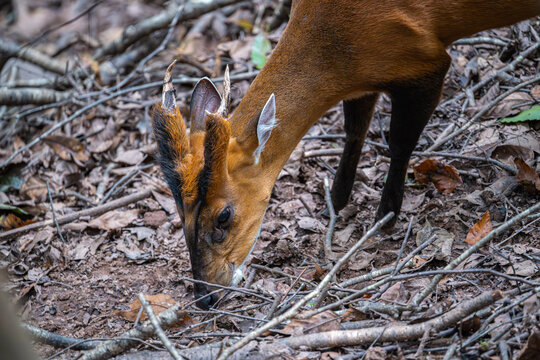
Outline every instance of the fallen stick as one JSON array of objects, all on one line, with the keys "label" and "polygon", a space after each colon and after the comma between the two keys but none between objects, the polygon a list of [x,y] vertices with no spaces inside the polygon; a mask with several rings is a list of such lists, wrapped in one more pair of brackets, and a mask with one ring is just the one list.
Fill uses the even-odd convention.
[{"label": "fallen stick", "polygon": [[[118,38],[98,49],[94,55],[94,59],[99,61],[106,56],[120,53],[132,44],[137,41],[155,31],[167,27],[175,17],[177,8],[173,7],[154,16],[146,19],[134,25],[128,26]],[[183,21],[193,19],[198,17],[205,13],[212,11],[225,6],[239,2],[242,0],[215,0],[206,2],[196,1],[191,1],[185,4],[185,8],[178,21]]]},{"label": "fallen stick", "polygon": [[[101,215],[107,212],[127,205],[142,200],[152,195],[153,188],[148,188],[130,195],[112,201],[103,205],[83,210],[57,218],[58,225],[60,225],[72,222],[82,217],[87,216],[93,217]],[[0,233],[0,240],[10,239],[16,236],[19,236],[30,231],[39,229],[45,226],[53,225],[54,221],[51,219],[35,223],[22,227]]]},{"label": "fallen stick", "polygon": [[153,311],[152,307],[145,297],[143,293],[138,294],[138,298],[145,310],[156,333],[168,351],[175,360],[183,360],[185,357],[180,356],[174,346],[168,338],[163,330],[160,325],[159,321]]},{"label": "fallen stick", "polygon": [[[517,175],[517,169],[498,160],[487,157],[474,156],[444,152],[430,151],[413,151],[412,156],[435,156],[468,160],[483,162],[488,162]],[[343,152],[343,148],[333,149],[322,149],[307,151],[303,154],[304,158],[331,156],[340,156]],[[368,140],[364,140],[366,144],[389,150],[389,146],[376,142]],[[338,136],[326,137],[316,137],[323,139],[338,139],[343,138],[338,134],[334,134]],[[305,137],[308,139],[313,137]]]},{"label": "fallen stick", "polygon": [[[81,360],[90,360],[107,359],[119,354],[139,344],[137,339],[146,340],[154,334],[155,330],[151,322],[148,320],[142,324],[128,331],[122,335],[122,339],[112,339],[101,344],[89,351],[85,352],[82,356],[77,359]],[[162,312],[157,316],[159,323],[163,327],[169,327],[175,325],[183,316],[185,312],[180,310],[180,303]]]},{"label": "fallen stick", "polygon": [[484,37],[474,37],[470,38],[467,38],[459,39],[453,42],[452,45],[467,45],[488,44],[500,46],[506,46],[507,42],[501,40],[496,38]]},{"label": "fallen stick", "polygon": [[73,350],[86,350],[93,349],[101,343],[100,341],[79,339],[71,337],[61,335],[27,324],[21,324],[23,329],[27,331],[33,340],[40,343],[49,345],[58,348],[66,348],[68,347]]},{"label": "fallen stick", "polygon": [[[446,266],[443,270],[453,270],[462,262],[494,238],[510,228],[512,226],[519,221],[536,212],[540,210],[540,201],[533,206],[500,225],[500,226],[493,230],[476,243]],[[412,302],[412,307],[417,307],[430,293],[434,291],[437,285],[443,277],[444,275],[440,274],[435,276],[430,283],[421,293],[416,296]]]},{"label": "fallen stick", "polygon": [[64,75],[66,70],[66,64],[40,52],[31,48],[23,47],[3,39],[0,42],[0,70],[7,60],[12,57],[16,57],[22,60],[29,62],[54,73]]},{"label": "fallen stick", "polygon": [[459,128],[444,138],[440,139],[428,148],[427,151],[434,151],[442,145],[461,134],[477,121],[485,114],[487,113],[501,101],[508,96],[513,93],[526,86],[540,81],[540,75],[538,75],[533,78],[518,85],[508,90],[494,99],[486,106],[468,121]]},{"label": "fallen stick", "polygon": [[320,295],[326,288],[341,267],[358,251],[365,241],[375,234],[394,216],[394,212],[389,212],[384,218],[380,220],[369,230],[365,234],[343,257],[339,259],[330,271],[326,275],[315,289],[297,302],[289,310],[249,333],[244,337],[222,352],[218,358],[218,360],[224,360],[233,355],[238,350],[259,336],[266,331],[285,321],[290,319],[297,315],[301,308],[312,299]]},{"label": "fallen stick", "polygon": [[[99,105],[119,96],[132,92],[144,90],[156,87],[160,87],[164,84],[162,81],[158,81],[128,88],[122,89],[95,101],[78,110],[67,118],[61,121],[50,128],[24,146],[13,152],[4,162],[0,164],[0,169],[5,167],[13,161],[17,155],[31,148],[38,143],[45,137],[84,114],[87,111]],[[197,78],[185,77],[173,79],[173,84],[195,84],[201,79]],[[231,80],[242,80],[254,78],[258,73],[258,71],[248,72],[248,73],[231,76]],[[104,94],[104,91],[96,91],[98,92],[87,93],[77,98],[80,100],[86,99],[94,96]],[[214,83],[223,81],[223,77],[218,77],[220,78],[211,79]],[[39,107],[42,109],[53,107],[52,104]],[[32,109],[23,114],[25,115],[32,113]],[[19,116],[24,116],[21,113]]]},{"label": "fallen stick", "polygon": [[[331,261],[334,259],[335,255],[332,250],[331,245],[332,247],[332,239],[334,231],[335,224],[337,219],[337,216],[334,209],[331,197],[331,192],[328,177],[325,177],[324,179],[325,199],[327,204],[327,208],[329,212],[330,219],[326,235],[324,247],[325,252],[326,260]],[[322,296],[317,302],[317,304],[322,300]]]},{"label": "fallen stick", "polygon": [[55,91],[55,90],[39,88],[18,88],[16,89],[0,89],[0,105],[13,106],[19,106],[31,104],[37,105],[41,105],[59,102],[72,98],[73,94],[70,92]]},{"label": "fallen stick", "polygon": [[356,346],[366,344],[371,344],[376,338],[380,342],[392,342],[412,340],[422,337],[426,330],[431,328],[435,331],[440,331],[453,326],[461,320],[477,311],[490,305],[503,297],[502,292],[498,290],[490,292],[486,292],[472,299],[464,301],[451,310],[437,318],[417,324],[411,325],[398,325],[383,327],[379,327],[355,330],[341,330],[324,332],[288,338],[281,340],[282,343],[293,348],[304,348],[315,349],[331,347]]},{"label": "fallen stick", "polygon": [[[487,84],[491,81],[509,71],[513,71],[516,65],[521,62],[530,55],[534,53],[540,46],[540,42],[536,42],[530,47],[522,52],[509,64],[500,69],[494,74],[484,79],[469,89],[473,93]],[[461,99],[467,96],[465,92],[461,92],[460,94],[446,101],[438,106],[445,106],[448,104]]]}]

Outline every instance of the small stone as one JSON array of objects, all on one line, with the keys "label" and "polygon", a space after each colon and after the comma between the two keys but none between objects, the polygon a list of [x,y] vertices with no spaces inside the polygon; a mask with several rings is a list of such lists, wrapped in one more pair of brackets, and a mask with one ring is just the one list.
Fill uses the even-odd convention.
[{"label": "small stone", "polygon": [[143,221],[145,225],[157,228],[158,227],[164,224],[168,219],[166,213],[162,210],[157,210],[159,211],[145,212]]}]

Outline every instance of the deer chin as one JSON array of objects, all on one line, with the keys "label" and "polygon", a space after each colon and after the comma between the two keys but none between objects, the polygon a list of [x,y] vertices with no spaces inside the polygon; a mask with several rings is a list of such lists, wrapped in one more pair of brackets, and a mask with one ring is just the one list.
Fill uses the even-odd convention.
[{"label": "deer chin", "polygon": [[224,286],[229,286],[233,277],[234,271],[236,267],[234,264],[230,263],[225,259],[218,259],[214,258],[205,268],[206,281],[212,283]]}]

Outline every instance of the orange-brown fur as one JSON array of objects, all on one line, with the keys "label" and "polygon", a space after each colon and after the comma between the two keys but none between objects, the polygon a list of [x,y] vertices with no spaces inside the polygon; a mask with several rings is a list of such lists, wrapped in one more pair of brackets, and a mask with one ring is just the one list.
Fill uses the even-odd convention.
[{"label": "orange-brown fur", "polygon": [[191,152],[182,160],[178,170],[180,175],[183,180],[182,189],[182,196],[185,203],[192,203],[198,198],[198,177],[204,166],[204,150],[203,146],[206,134],[200,131],[199,133],[191,134],[190,139],[190,146]]},{"label": "orange-brown fur", "polygon": [[[290,20],[284,33],[273,53],[232,116],[229,123],[213,117],[211,125],[215,156],[216,175],[212,177],[210,190],[198,221],[203,231],[208,231],[225,204],[233,203],[235,212],[234,221],[223,243],[203,246],[205,280],[226,285],[231,279],[232,265],[238,266],[245,258],[259,229],[276,178],[296,145],[317,119],[340,100],[354,99],[371,92],[391,92],[410,84],[428,87],[430,77],[441,79],[449,63],[449,57],[445,49],[452,41],[485,29],[508,25],[540,13],[540,1],[436,0],[415,1],[409,0],[295,0],[293,4]],[[253,152],[258,144],[256,133],[258,115],[271,93],[275,93],[278,126],[274,129],[258,164],[253,163]],[[178,169],[184,180],[183,195],[189,197],[196,196],[196,179],[203,165],[203,134],[190,138],[190,164]],[[178,135],[181,150],[185,144],[184,135]],[[434,84],[434,92],[440,91],[440,85]]]}]

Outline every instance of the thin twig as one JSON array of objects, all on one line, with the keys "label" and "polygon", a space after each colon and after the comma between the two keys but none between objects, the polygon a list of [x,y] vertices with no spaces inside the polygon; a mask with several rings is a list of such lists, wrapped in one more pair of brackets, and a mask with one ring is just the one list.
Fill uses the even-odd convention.
[{"label": "thin twig", "polygon": [[325,198],[330,218],[325,240],[325,256],[328,261],[332,261],[335,255],[334,254],[331,247],[332,245],[332,239],[335,225],[337,217],[334,209],[331,197],[330,191],[330,187],[328,177],[325,177],[324,180]]},{"label": "thin twig", "polygon": [[[494,159],[487,157],[482,157],[444,152],[428,151],[413,151],[412,155],[419,156],[436,156],[460,159],[483,162],[488,162],[507,170],[514,174],[517,174],[517,169],[511,166]],[[318,149],[320,150],[306,151],[303,156],[305,158],[324,156],[339,156],[343,154],[343,149]],[[365,139],[365,143],[370,145],[389,150],[389,146],[387,145]],[[324,139],[340,139],[346,135],[342,134],[332,134],[332,137],[320,136]],[[306,137],[302,139],[308,139],[313,137]]]},{"label": "thin twig", "polygon": [[22,47],[14,43],[2,39],[0,42],[0,70],[2,67],[4,62],[11,57],[16,57],[31,63],[51,72],[62,75],[65,75],[66,64],[53,58],[34,49]]},{"label": "thin twig", "polygon": [[115,192],[115,191],[118,187],[119,186],[133,177],[143,170],[151,167],[155,165],[153,164],[145,164],[147,165],[138,166],[134,169],[132,169],[129,173],[125,175],[115,183],[105,195],[98,203],[98,205],[101,205],[107,201]]},{"label": "thin twig", "polygon": [[[540,81],[540,75],[537,76],[514,87],[506,91],[494,99],[486,106],[468,121],[459,128],[449,135],[441,139],[429,147],[427,151],[431,151],[435,150],[439,147],[445,143],[461,134],[477,121],[485,114],[487,113],[501,101],[508,96],[513,93],[524,87],[529,85]],[[537,45],[540,45],[538,42]]]},{"label": "thin twig", "polygon": [[[328,310],[333,309],[340,306],[345,304],[381,286],[394,280],[395,276],[390,276],[380,280],[353,293],[335,302],[318,309],[312,310],[303,314],[303,317],[310,317]],[[412,259],[414,256],[436,240],[436,236],[432,236],[431,238],[425,241],[418,247],[414,250],[398,265],[397,270],[395,267],[391,267],[391,273],[395,269],[397,274],[401,271],[403,267],[408,266],[408,264],[412,263]]]},{"label": "thin twig", "polygon": [[99,342],[91,340],[79,339],[65,336],[50,332],[46,330],[27,324],[20,324],[30,335],[33,340],[37,342],[60,348],[64,348],[70,346],[75,350],[87,350],[95,348],[99,343]]},{"label": "thin twig", "polygon": [[[153,335],[155,330],[150,321],[147,321],[142,324],[128,331],[124,334],[122,339],[112,339],[83,354],[78,360],[93,360],[109,358],[119,354],[136,345],[138,342],[134,340],[127,340],[123,338],[135,338],[144,340]],[[180,310],[180,303],[162,312],[158,316],[158,320],[161,326],[169,327],[177,323],[180,318],[181,320],[186,313]]]},{"label": "thin twig", "polygon": [[[510,228],[519,221],[531,214],[534,213],[540,209],[540,202],[505,222],[485,236],[461,255],[446,266],[443,270],[452,270],[471,255],[494,238]],[[433,291],[434,291],[437,285],[443,277],[441,273],[440,275],[436,275],[429,285],[419,294],[415,297],[412,303],[415,308]]]},{"label": "thin twig", "polygon": [[130,73],[118,84],[108,91],[114,91],[122,87],[130,81],[135,75],[140,73],[143,69],[145,64],[152,58],[157,54],[165,49],[171,38],[178,21],[180,17],[184,11],[184,5],[179,5],[174,17],[169,24],[167,33],[165,37],[158,47],[140,61],[135,69]]},{"label": "thin twig", "polygon": [[[391,276],[394,276],[402,269],[397,267],[399,267],[401,258],[406,245],[408,239],[410,235],[415,218],[416,217],[412,216],[410,221],[403,241],[402,242],[395,264],[394,270],[392,271]],[[388,284],[387,285],[371,298],[371,300],[375,300],[383,294],[392,285]],[[403,265],[406,264],[406,260],[403,264]]]},{"label": "thin twig", "polygon": [[378,336],[380,342],[393,341],[403,341],[420,338],[425,332],[427,328],[431,328],[435,331],[439,331],[455,325],[459,321],[473,313],[492,304],[503,297],[502,291],[497,290],[486,292],[472,299],[464,301],[451,310],[437,318],[417,324],[409,325],[400,325],[388,326],[382,336],[380,336],[382,328],[378,327],[365,329],[331,331],[301,336],[291,337],[281,340],[284,344],[296,348],[304,347],[310,349],[316,349],[330,347],[334,347],[353,346],[372,343]]},{"label": "thin twig", "polygon": [[149,303],[146,299],[143,293],[139,293],[138,298],[145,310],[154,328],[156,333],[168,351],[175,360],[181,360],[186,359],[179,355],[176,349],[161,327],[159,321],[154,313],[153,309]]},{"label": "thin twig", "polygon": [[287,320],[297,315],[301,308],[312,299],[319,295],[327,286],[338,271],[363,244],[368,239],[381,229],[394,215],[394,213],[390,211],[384,218],[380,220],[344,255],[326,275],[317,287],[311,292],[300,300],[282,315],[276,317],[264,325],[249,333],[244,337],[222,352],[218,359],[219,360],[225,360],[235,352],[244,346],[252,340],[256,338],[266,331]]},{"label": "thin twig", "polygon": [[[151,196],[153,188],[148,188],[135,193],[99,206],[83,210],[57,218],[57,220],[59,225],[61,225],[72,222],[82,217],[89,216],[91,217],[98,216],[107,212],[141,200]],[[52,220],[46,220],[0,233],[0,240],[9,239],[21,235],[30,231],[39,229],[46,226],[52,225],[55,222]]]},{"label": "thin twig", "polygon": [[86,9],[82,11],[70,19],[58,25],[56,25],[46,30],[38,37],[24,44],[22,47],[23,48],[34,45],[42,39],[46,37],[50,34],[76,21],[90,12],[96,7],[100,4],[106,0],[97,0]]},{"label": "thin twig", "polygon": [[57,91],[49,89],[39,88],[41,89],[31,88],[20,88],[16,89],[0,89],[0,105],[13,106],[19,106],[32,104],[35,105],[41,105],[61,102],[66,101],[72,98],[73,94],[68,91]]},{"label": "thin twig", "polygon": [[[97,100],[85,106],[77,111],[67,118],[56,124],[24,146],[14,151],[4,162],[0,164],[0,169],[5,167],[10,164],[17,155],[28,150],[41,141],[45,137],[84,114],[87,111],[99,105],[119,96],[132,92],[144,90],[156,87],[160,87],[164,84],[162,81],[158,81],[128,88],[120,90]],[[201,79],[182,76],[182,77],[172,80],[173,84],[195,84]],[[231,80],[242,80],[254,78],[258,73],[257,71],[231,76]],[[94,93],[89,93],[82,96],[79,99],[87,98],[92,96],[104,94],[102,90]],[[223,81],[223,77],[212,79],[215,82]]]},{"label": "thin twig", "polygon": [[[154,31],[159,30],[169,25],[176,14],[176,8],[166,10],[152,17],[146,19],[136,24],[128,26],[119,37],[97,50],[93,59],[100,60],[106,56],[120,53],[132,44],[138,41]],[[210,2],[191,1],[185,4],[185,10],[179,20],[184,21],[191,19],[197,18],[203,14],[217,9],[222,7],[236,3],[243,0],[215,0]]]},{"label": "thin twig", "polygon": [[47,191],[51,207],[52,214],[54,223],[55,223],[57,231],[63,243],[64,242],[65,243],[66,242],[61,232],[59,224],[57,220],[52,197],[50,190],[49,184],[49,180],[47,179],[46,183]]},{"label": "thin twig", "polygon": [[504,41],[496,38],[486,37],[479,36],[481,37],[476,37],[459,39],[453,42],[452,45],[467,45],[488,44],[500,46],[506,46],[507,44],[508,43]]},{"label": "thin twig", "polygon": [[[540,46],[540,42],[536,42],[530,47],[522,52],[509,64],[500,69],[494,74],[484,79],[472,87],[470,88],[473,93],[487,84],[494,79],[502,75],[508,71],[513,71],[516,65],[521,62],[530,55],[534,53]],[[448,104],[466,97],[466,94],[463,92],[458,95],[446,101],[438,106],[445,106]]]},{"label": "thin twig", "polygon": [[212,287],[218,288],[221,290],[235,291],[259,298],[260,299],[271,303],[273,300],[259,294],[253,291],[244,288],[227,286],[211,283],[204,281],[190,278],[186,277],[180,277],[180,280],[183,280],[195,283],[203,284]]}]

